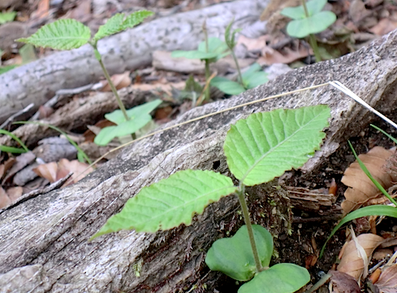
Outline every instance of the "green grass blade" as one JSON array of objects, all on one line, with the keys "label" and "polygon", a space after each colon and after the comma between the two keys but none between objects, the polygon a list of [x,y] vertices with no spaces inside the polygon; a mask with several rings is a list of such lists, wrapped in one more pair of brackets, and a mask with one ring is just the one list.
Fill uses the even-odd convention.
[{"label": "green grass blade", "polygon": [[326,245],[328,242],[337,231],[340,228],[345,224],[352,220],[363,217],[368,216],[387,216],[397,218],[397,208],[391,206],[379,205],[372,205],[374,206],[370,206],[364,207],[350,213],[343,218],[336,227],[332,230],[330,235],[327,239],[322,248],[320,254],[320,258],[323,255]]},{"label": "green grass blade", "polygon": [[360,166],[360,167],[363,171],[374,184],[383,194],[384,195],[397,207],[397,202],[393,199],[379,182],[374,178],[366,167],[365,165],[357,155],[353,147],[350,142],[349,140],[348,143],[356,159]]},{"label": "green grass blade", "polygon": [[372,124],[369,125],[371,126],[382,133],[390,139],[395,143],[397,144],[397,139],[396,139],[392,136],[383,130],[376,126]]},{"label": "green grass blade", "polygon": [[328,120],[330,116],[330,110],[328,106],[324,105],[317,106],[305,107],[294,110],[290,110],[280,109],[269,112],[252,114],[248,118],[240,120],[234,125],[233,124],[226,137],[224,148],[229,168],[236,178],[240,180],[244,185],[250,186],[267,182],[293,168],[300,168],[319,147],[325,135],[322,131],[328,124]]},{"label": "green grass blade", "polygon": [[[13,139],[19,143],[24,150],[25,151],[21,152],[20,153],[27,152],[29,151],[29,150],[25,144],[16,136],[12,133],[8,131],[1,129],[0,130],[0,134],[8,135],[9,136]],[[21,149],[13,148],[11,148],[15,151],[8,151],[10,152],[19,153],[18,151],[15,150],[19,150]],[[3,148],[5,147],[4,145]]]},{"label": "green grass blade", "polygon": [[28,38],[23,38],[16,40],[18,41],[32,44],[38,47],[49,47],[54,49],[63,50],[68,50],[78,48],[85,44],[89,41],[91,34],[90,29],[83,24],[73,19],[61,19],[49,24],[42,27],[34,34]]},{"label": "green grass blade", "polygon": [[56,127],[52,125],[39,122],[27,121],[18,121],[13,123],[14,124],[35,124],[51,128],[51,129],[55,130],[65,136],[68,141],[75,147],[80,155],[78,155],[78,159],[79,158],[83,157],[86,161],[88,164],[92,164],[92,162],[86,154],[70,137],[63,131],[57,127]]},{"label": "green grass blade", "polygon": [[18,154],[25,153],[27,152],[23,149],[16,148],[7,146],[0,145],[0,151],[5,152]]},{"label": "green grass blade", "polygon": [[186,225],[190,225],[195,214],[201,214],[206,206],[213,202],[217,201],[222,197],[235,192],[237,188],[229,177],[211,171],[191,170],[184,170],[176,173],[165,179],[144,188],[134,197],[128,200],[121,212],[109,218],[106,224],[91,239],[95,238],[101,235],[122,230],[130,230],[134,229],[138,232],[155,232],[159,230],[167,230],[178,226],[183,223]]}]

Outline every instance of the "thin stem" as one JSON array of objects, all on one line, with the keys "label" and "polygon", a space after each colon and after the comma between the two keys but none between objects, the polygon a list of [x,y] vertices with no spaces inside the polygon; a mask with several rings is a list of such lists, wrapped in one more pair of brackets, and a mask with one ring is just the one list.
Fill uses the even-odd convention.
[{"label": "thin stem", "polygon": [[318,62],[322,61],[322,59],[319,51],[318,48],[317,42],[315,36],[312,34],[309,35],[310,44],[313,50],[313,52],[315,56],[316,62]]},{"label": "thin stem", "polygon": [[[208,81],[211,75],[210,70],[210,61],[207,59],[205,59],[205,75],[206,81]],[[208,85],[205,90],[205,100],[209,101],[210,97],[210,88]]]},{"label": "thin stem", "polygon": [[[313,50],[313,52],[315,56],[316,62],[318,62],[322,61],[320,53],[318,49],[318,45],[315,36],[312,34],[310,34],[309,37],[309,41],[311,46]],[[301,0],[302,5],[305,13],[306,18],[309,18],[309,15],[306,4],[306,0]]]},{"label": "thin stem", "polygon": [[129,121],[130,119],[127,114],[125,107],[121,100],[115,87],[112,81],[111,80],[110,76],[103,63],[102,59],[101,59],[99,60],[98,60],[100,64],[106,79],[107,79],[108,83],[110,86],[112,91],[115,96],[119,107],[123,114],[126,121]]},{"label": "thin stem", "polygon": [[238,74],[238,80],[241,85],[245,88],[243,81],[242,75],[241,72],[238,61],[234,52],[233,48],[230,48],[231,53],[233,58],[236,65],[236,67]]},{"label": "thin stem", "polygon": [[245,224],[246,225],[253,254],[256,266],[256,270],[259,274],[263,269],[260,262],[259,257],[258,251],[256,245],[249,214],[246,201],[245,198],[245,185],[241,184],[237,193],[242,210]]}]

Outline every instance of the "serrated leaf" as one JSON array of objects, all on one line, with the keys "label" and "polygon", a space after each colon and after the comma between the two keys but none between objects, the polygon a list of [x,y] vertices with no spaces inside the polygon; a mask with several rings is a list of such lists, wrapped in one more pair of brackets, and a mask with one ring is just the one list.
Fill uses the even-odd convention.
[{"label": "serrated leaf", "polygon": [[240,180],[243,184],[250,186],[267,182],[282,174],[289,169],[301,167],[318,148],[326,134],[321,131],[328,125],[328,119],[330,116],[330,110],[328,106],[324,105],[316,105],[318,106],[303,107],[295,110],[283,109],[279,109],[268,112],[251,114],[248,118],[240,120],[234,125],[232,125],[226,137],[224,148],[229,168],[236,178]]},{"label": "serrated leaf", "polygon": [[329,11],[322,11],[308,18],[296,20],[291,21],[287,26],[287,32],[290,36],[298,38],[302,38],[307,36],[310,34],[315,34],[323,31],[332,24],[336,21],[336,16],[333,12]]},{"label": "serrated leaf", "polygon": [[93,39],[98,40],[104,38],[104,37],[112,35],[121,31],[122,30],[122,24],[124,20],[125,15],[120,13],[117,13],[107,21],[104,25],[100,26],[98,30]]},{"label": "serrated leaf", "polygon": [[190,225],[195,214],[201,214],[206,206],[211,203],[217,201],[222,197],[237,191],[231,179],[225,176],[211,171],[191,170],[184,170],[176,173],[165,179],[144,188],[134,197],[128,200],[122,211],[108,219],[107,223],[92,238],[105,234],[122,230],[130,230],[134,229],[138,232],[155,232],[159,230],[167,230],[178,226],[183,223],[186,225]]},{"label": "serrated leaf", "polygon": [[28,38],[21,38],[16,41],[22,42],[29,43],[39,47],[49,47],[54,49],[63,50],[68,50],[78,48],[85,44],[89,41],[90,37],[90,29],[86,26],[79,22],[73,19],[61,19],[49,24],[42,27],[34,34]]},{"label": "serrated leaf", "polygon": [[147,17],[153,15],[153,12],[144,10],[140,10],[142,11],[137,11],[127,16],[122,25],[124,30],[130,28],[131,28],[139,24]]},{"label": "serrated leaf", "polygon": [[14,12],[5,12],[1,13],[0,11],[0,24],[4,24],[4,23],[13,21],[17,13],[13,11]]},{"label": "serrated leaf", "polygon": [[99,31],[94,35],[94,40],[97,41],[103,38],[117,33],[129,28],[131,28],[142,22],[145,18],[153,14],[152,12],[144,10],[140,11],[137,11],[125,17],[125,15],[120,13],[116,14],[107,21],[105,25],[100,26]]},{"label": "serrated leaf", "polygon": [[[255,275],[256,269],[254,258],[248,234],[247,228],[244,224],[233,237],[220,239],[214,242],[207,254],[205,261],[209,268],[214,271],[219,271],[236,280],[243,281],[249,280]],[[262,267],[266,267],[269,266],[273,251],[273,239],[270,233],[266,229],[259,225],[252,225],[255,240],[258,251],[259,257]]]},{"label": "serrated leaf", "polygon": [[250,281],[244,284],[239,288],[238,293],[250,293],[254,292],[269,293],[292,293],[296,291],[301,288],[310,281],[310,274],[305,268],[298,266],[294,264],[286,263],[281,263],[273,266],[268,269],[263,271],[258,274]]},{"label": "serrated leaf", "polygon": [[223,77],[215,77],[210,81],[211,86],[217,87],[218,89],[227,94],[232,95],[237,95],[245,91],[245,88],[241,85],[239,83],[235,82]]}]

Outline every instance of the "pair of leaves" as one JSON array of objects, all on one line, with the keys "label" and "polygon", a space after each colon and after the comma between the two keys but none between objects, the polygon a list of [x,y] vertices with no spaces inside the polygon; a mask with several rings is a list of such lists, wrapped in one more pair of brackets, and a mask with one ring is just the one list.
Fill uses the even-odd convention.
[{"label": "pair of leaves", "polygon": [[249,89],[255,88],[259,85],[266,83],[268,81],[267,77],[267,73],[261,71],[261,67],[258,63],[254,63],[249,69],[242,74],[243,81],[243,85],[223,77],[215,77],[212,79],[210,84],[215,87],[216,87],[223,92],[230,95],[237,95]]},{"label": "pair of leaves", "polygon": [[[209,268],[214,271],[219,271],[236,280],[241,281],[249,281],[240,287],[239,293],[263,292],[266,293],[289,293],[294,292],[310,281],[310,275],[306,269],[293,264],[284,263],[273,266],[255,275],[256,271],[255,263],[248,235],[247,227],[244,224],[233,237],[220,239],[214,243],[208,252],[205,261]],[[268,267],[273,253],[273,239],[270,233],[264,227],[257,225],[252,225],[253,232],[258,251],[259,257],[262,267]]]},{"label": "pair of leaves", "polygon": [[214,62],[224,57],[229,54],[227,45],[219,39],[214,37],[210,37],[212,38],[208,38],[208,51],[207,46],[205,41],[200,43],[197,50],[189,51],[183,51],[179,50],[172,52],[172,57],[182,57],[190,59],[194,59],[209,60],[212,62]]},{"label": "pair of leaves", "polygon": [[[319,105],[292,110],[279,109],[269,112],[253,114],[233,125],[227,135],[224,148],[230,170],[244,185],[254,185],[267,182],[284,173],[284,171],[302,166],[319,146],[325,135],[321,130],[328,125],[327,121],[330,115],[330,109],[324,105]],[[188,170],[175,173],[169,177],[142,189],[135,197],[129,200],[121,212],[111,217],[108,221],[94,237],[124,229],[133,229],[139,232],[152,232],[174,228],[183,223],[189,226],[195,213],[200,214],[209,203],[218,201],[222,197],[235,192],[237,187],[233,186],[231,179],[223,175],[208,171],[197,171]]]},{"label": "pair of leaves", "polygon": [[128,117],[131,118],[127,122],[121,110],[115,110],[114,112],[106,114],[105,117],[108,120],[118,125],[116,126],[111,126],[103,128],[98,134],[95,138],[94,142],[98,145],[103,146],[107,145],[110,141],[116,137],[121,137],[130,134],[134,133],[143,127],[152,120],[150,113],[158,106],[163,102],[159,99],[144,104],[140,106],[135,107],[126,111]]},{"label": "pair of leaves", "polygon": [[[41,47],[48,47],[60,50],[69,50],[78,48],[88,43],[91,38],[91,32],[89,28],[83,24],[73,19],[60,19],[50,24],[43,26],[34,34],[28,38],[23,38],[16,40],[18,41],[32,44]],[[147,17],[153,14],[152,12],[143,10],[132,13],[126,17],[124,14],[117,14],[110,18],[105,25],[100,26],[98,31],[93,38],[93,46],[100,39],[122,31],[126,29],[131,28],[140,23]]]},{"label": "pair of leaves", "polygon": [[333,12],[329,11],[321,11],[327,2],[327,0],[310,0],[306,4],[308,15],[305,14],[304,6],[292,7],[287,7],[282,10],[281,13],[283,15],[293,19],[287,26],[287,32],[290,36],[298,38],[303,38],[311,34],[315,34],[324,31],[325,29],[336,21],[336,16]]}]

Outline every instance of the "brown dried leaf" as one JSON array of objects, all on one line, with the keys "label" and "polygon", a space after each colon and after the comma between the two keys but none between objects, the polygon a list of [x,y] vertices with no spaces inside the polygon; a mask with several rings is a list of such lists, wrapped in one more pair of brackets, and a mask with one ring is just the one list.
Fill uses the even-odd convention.
[{"label": "brown dried leaf", "polygon": [[345,273],[332,270],[328,271],[331,275],[331,281],[336,288],[334,288],[334,292],[353,293],[357,293],[361,292],[360,288],[356,280],[351,276]]},{"label": "brown dried leaf", "polygon": [[380,292],[385,293],[393,293],[397,292],[397,264],[395,264],[391,266],[386,268],[382,273],[376,284]]},{"label": "brown dried leaf", "polygon": [[282,63],[287,64],[292,62],[304,58],[313,53],[311,49],[300,44],[298,40],[294,44],[296,45],[294,49],[288,47],[284,47],[282,53],[267,46],[262,49],[262,57],[258,58],[257,62],[261,65],[269,65],[277,63]]},{"label": "brown dried leaf", "polygon": [[18,186],[19,187],[12,187],[7,190],[8,197],[9,197],[12,202],[15,202],[18,198],[22,196],[23,192],[23,188]]},{"label": "brown dried leaf", "polygon": [[11,204],[11,200],[8,196],[4,189],[0,186],[0,209],[1,209]]},{"label": "brown dried leaf", "polygon": [[[88,164],[77,161],[78,160],[69,161],[66,159],[61,159],[58,164],[57,180],[63,178],[71,172],[73,172],[72,180],[74,184],[75,183],[82,179],[87,175],[93,171],[93,168],[90,167],[87,171],[86,169],[90,166]],[[79,174],[83,172],[85,172],[83,174],[79,175]]]},{"label": "brown dried leaf", "polygon": [[46,179],[52,183],[56,181],[57,181],[57,174],[58,168],[57,163],[53,162],[49,162],[51,163],[43,164],[42,164],[32,170],[41,177]]},{"label": "brown dried leaf", "polygon": [[[347,186],[349,187],[344,194],[346,199],[341,205],[345,214],[353,210],[358,208],[370,200],[379,196],[380,192],[372,182],[361,169],[357,161],[355,161],[347,168],[341,181]],[[374,178],[386,189],[392,186],[392,178],[389,173],[385,170],[384,166],[387,159],[389,159],[393,152],[378,146],[373,148],[366,154],[359,155],[359,157],[365,165]]]},{"label": "brown dried leaf", "polygon": [[[131,85],[132,82],[130,76],[129,77],[130,72],[127,71],[122,74],[116,74],[111,77],[111,80],[116,88],[118,90],[128,86]],[[103,81],[103,88],[100,90],[103,92],[110,92],[111,90],[110,86],[107,81]]]},{"label": "brown dried leaf", "polygon": [[382,19],[374,26],[370,29],[368,30],[371,32],[379,36],[383,36],[383,35],[387,34],[397,28],[397,22],[393,21],[392,20],[388,18],[383,18],[385,19]]},{"label": "brown dried leaf", "polygon": [[0,165],[0,179],[2,179],[8,170],[12,167],[16,160],[14,157],[10,157],[7,161]]},{"label": "brown dried leaf", "polygon": [[[359,280],[364,270],[364,262],[359,253],[357,249],[356,244],[352,239],[346,246],[343,253],[341,257],[341,261],[337,269],[339,272],[343,272],[351,276],[356,280]],[[373,234],[362,234],[357,237],[358,243],[365,251],[369,259],[376,247],[378,247],[384,240],[383,238],[377,235]]]}]

